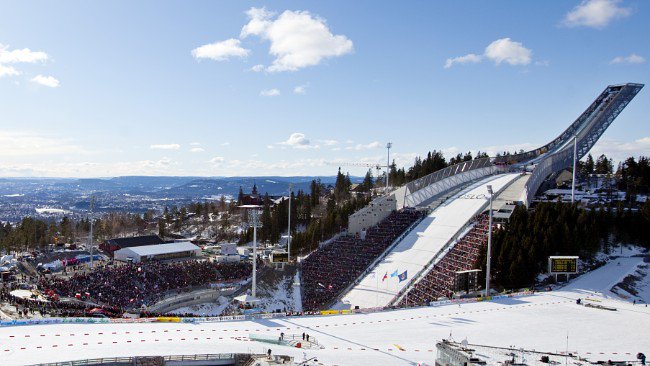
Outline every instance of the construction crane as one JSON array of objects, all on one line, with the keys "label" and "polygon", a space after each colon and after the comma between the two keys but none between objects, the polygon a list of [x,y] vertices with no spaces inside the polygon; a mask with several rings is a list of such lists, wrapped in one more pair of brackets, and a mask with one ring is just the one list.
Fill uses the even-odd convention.
[{"label": "construction crane", "polygon": [[387,153],[387,165],[373,164],[361,162],[344,162],[340,163],[332,162],[327,162],[328,165],[344,166],[367,167],[371,168],[374,167],[379,171],[383,168],[386,168],[385,183],[385,194],[388,195],[388,178],[390,167],[390,150],[392,147],[392,143],[388,142],[386,145]]},{"label": "construction crane", "polygon": [[340,166],[365,167],[372,168],[374,167],[377,170],[381,170],[387,166],[377,164],[358,162],[328,162],[325,164],[329,165]]},{"label": "construction crane", "polygon": [[360,167],[375,168],[377,171],[377,176],[379,176],[379,172],[383,169],[387,168],[387,166],[378,164],[367,163],[361,162],[328,162],[325,164],[330,165],[341,167],[341,166]]}]

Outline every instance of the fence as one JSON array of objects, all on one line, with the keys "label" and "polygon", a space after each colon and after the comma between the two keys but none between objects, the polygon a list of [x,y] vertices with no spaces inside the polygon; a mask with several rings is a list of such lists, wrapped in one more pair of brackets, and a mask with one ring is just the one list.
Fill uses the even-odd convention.
[{"label": "fence", "polygon": [[435,197],[463,184],[498,172],[504,168],[493,164],[491,158],[482,158],[456,164],[440,170],[406,184],[404,192],[404,206],[415,207],[426,203]]},{"label": "fence", "polygon": [[[127,365],[133,365],[135,360],[139,358],[146,358],[142,356],[135,356],[131,357],[123,357],[101,358],[90,359],[49,363],[43,363],[30,366],[74,366],[97,365],[101,365],[105,364],[110,365],[116,365],[120,364]],[[160,357],[166,362],[200,361],[231,360],[235,360],[235,354],[229,353],[231,354],[205,354],[183,355],[170,355]]]},{"label": "fence", "polygon": [[[57,318],[29,319],[9,321],[4,321],[0,325],[4,327],[11,326],[39,325],[48,324],[100,324],[123,323],[150,323],[157,322],[164,323],[168,322],[173,323],[204,323],[219,322],[238,321],[271,318],[284,318],[296,316],[323,316],[365,314],[380,312],[391,309],[395,309],[395,307],[389,306],[368,309],[342,310],[327,310],[314,312],[296,313],[270,313],[247,315],[212,317],[197,317],[193,318],[173,317],[109,319],[103,318]],[[529,291],[525,291],[504,295],[498,295],[487,298],[469,299],[460,299],[464,302],[482,301],[533,294]],[[454,304],[461,300],[446,300],[444,301],[432,302],[429,306],[439,306],[447,304]],[[44,364],[49,366],[60,365],[88,365],[88,363],[72,363],[71,362]],[[165,356],[168,357],[186,357],[184,356]],[[201,356],[199,355],[190,355],[189,357]],[[110,358],[110,360],[115,360],[120,358]],[[87,360],[73,362],[86,362]],[[313,340],[310,336],[310,342]]]}]

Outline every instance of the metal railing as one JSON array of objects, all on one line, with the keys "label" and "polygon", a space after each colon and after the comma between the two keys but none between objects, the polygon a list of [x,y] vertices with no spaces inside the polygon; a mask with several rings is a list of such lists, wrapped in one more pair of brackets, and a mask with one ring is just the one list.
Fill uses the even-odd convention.
[{"label": "metal railing", "polygon": [[[117,364],[132,365],[136,359],[150,357],[159,357],[157,356],[134,356],[130,357],[119,357],[99,358],[60,362],[35,364],[30,366],[79,366],[102,365],[109,364],[113,365]],[[223,360],[235,360],[235,354],[231,353],[227,353],[225,354],[204,354],[182,355],[172,355],[162,356],[164,361],[200,361]]]},{"label": "metal railing", "polygon": [[436,182],[454,175],[468,171],[477,169],[487,167],[492,165],[491,158],[481,158],[459,163],[442,169],[410,182],[406,184],[408,192],[407,194],[411,194]]},{"label": "metal railing", "polygon": [[[584,121],[585,125],[571,137],[576,137],[577,160],[584,157],[615,119],[643,87],[643,84],[628,83],[624,85],[609,86],[601,95],[582,115],[588,114]],[[533,198],[539,188],[549,175],[571,166],[573,159],[573,144],[567,144],[558,151],[544,157],[535,167],[532,174],[525,187],[526,205],[530,206]]]},{"label": "metal railing", "polygon": [[543,146],[527,152],[511,155],[496,157],[495,162],[504,162],[510,164],[514,164],[531,160],[546,153],[553,153],[564,146],[572,140],[574,136],[587,126],[593,120],[594,114],[598,113],[603,104],[608,104],[611,100],[614,94],[631,85],[641,85],[639,84],[627,84],[623,85],[609,85],[574,122],[564,131],[560,135],[550,142]]}]

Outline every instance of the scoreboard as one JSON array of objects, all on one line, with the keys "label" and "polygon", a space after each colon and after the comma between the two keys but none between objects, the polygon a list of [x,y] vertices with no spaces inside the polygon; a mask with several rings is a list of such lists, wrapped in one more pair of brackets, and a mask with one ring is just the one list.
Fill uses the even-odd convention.
[{"label": "scoreboard", "polygon": [[549,256],[549,274],[572,274],[577,273],[577,268],[578,256]]},{"label": "scoreboard", "polygon": [[288,261],[288,254],[287,252],[283,252],[273,251],[271,254],[271,262],[274,263],[287,263]]}]

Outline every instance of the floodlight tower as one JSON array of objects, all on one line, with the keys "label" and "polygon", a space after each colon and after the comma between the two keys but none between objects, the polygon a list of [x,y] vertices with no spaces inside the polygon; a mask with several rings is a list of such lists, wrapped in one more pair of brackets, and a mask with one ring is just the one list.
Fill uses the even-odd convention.
[{"label": "floodlight tower", "polygon": [[95,196],[92,196],[90,204],[89,220],[90,222],[90,229],[88,241],[88,247],[90,254],[90,267],[92,270],[94,266],[93,241],[93,215],[95,200]]},{"label": "floodlight tower", "polygon": [[291,213],[292,193],[293,185],[291,182],[289,185],[289,194],[288,215],[288,236],[287,241],[288,239],[287,252],[287,262],[290,262],[291,239]]},{"label": "floodlight tower", "polygon": [[388,195],[388,186],[389,180],[388,176],[390,171],[390,150],[392,146],[392,144],[393,143],[389,142],[386,144],[387,152],[387,160],[386,171],[385,194]]},{"label": "floodlight tower", "polygon": [[575,195],[575,186],[576,176],[577,156],[577,134],[574,138],[574,142],[573,161],[573,167],[572,180],[571,201],[572,205],[574,203]]},{"label": "floodlight tower", "polygon": [[257,252],[257,248],[256,231],[260,224],[259,214],[259,210],[261,206],[257,205],[243,205],[238,207],[245,209],[248,213],[248,225],[253,227],[253,235],[254,233],[253,242],[253,258],[252,281],[252,297],[256,299],[256,272]]},{"label": "floodlight tower", "polygon": [[493,190],[491,185],[487,185],[487,189],[490,196],[489,199],[489,221],[488,236],[487,257],[486,276],[486,280],[485,297],[489,296],[490,290],[491,263],[491,252],[492,230],[492,208]]}]

